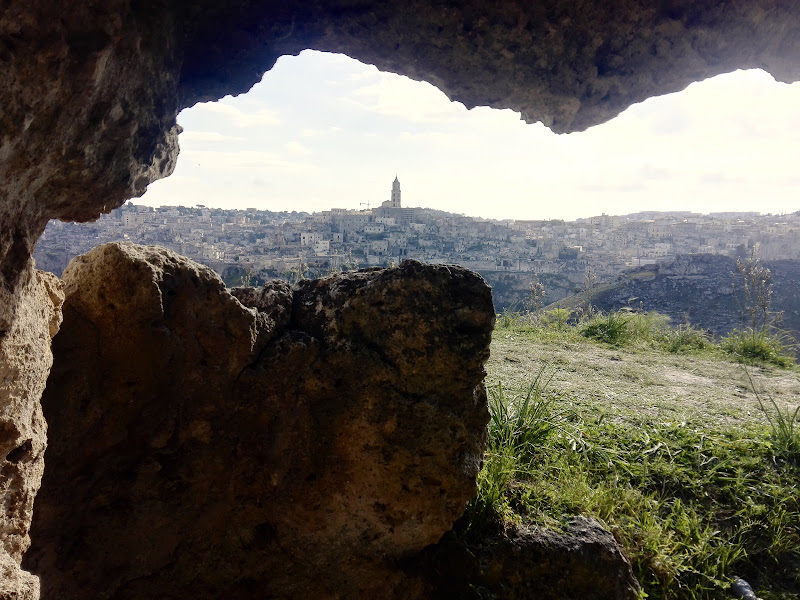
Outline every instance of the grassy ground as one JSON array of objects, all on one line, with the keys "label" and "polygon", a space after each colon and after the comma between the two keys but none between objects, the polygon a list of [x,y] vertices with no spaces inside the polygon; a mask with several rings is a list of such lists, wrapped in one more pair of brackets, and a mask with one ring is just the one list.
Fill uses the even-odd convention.
[{"label": "grassy ground", "polygon": [[677,345],[684,353],[669,352],[671,333],[661,321],[640,335],[603,342],[583,336],[587,327],[558,324],[528,326],[516,319],[500,319],[493,341],[487,380],[492,406],[491,438],[478,496],[469,509],[465,535],[504,520],[557,526],[578,513],[596,517],[619,539],[648,598],[731,598],[728,588],[736,575],[748,580],[762,599],[800,599],[800,426],[797,420],[800,397],[800,370],[761,363],[744,366],[713,343]]}]

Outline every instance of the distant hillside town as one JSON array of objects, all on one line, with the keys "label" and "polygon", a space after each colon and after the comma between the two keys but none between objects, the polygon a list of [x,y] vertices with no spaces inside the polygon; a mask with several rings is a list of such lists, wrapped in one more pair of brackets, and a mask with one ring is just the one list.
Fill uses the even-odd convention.
[{"label": "distant hillside town", "polygon": [[601,215],[569,222],[558,220],[492,220],[459,215],[426,208],[407,208],[402,205],[400,183],[397,176],[392,183],[389,199],[368,210],[336,208],[317,213],[219,209],[202,206],[155,208],[128,203],[88,225],[52,221],[38,242],[34,255],[38,268],[60,274],[72,258],[103,242],[122,241],[165,246],[215,269],[229,285],[254,284],[273,278],[292,280],[362,267],[394,264],[409,258],[429,263],[458,264],[479,272],[492,284],[498,309],[523,301],[533,284],[543,284],[549,303],[580,290],[588,276],[595,281],[611,281],[627,268],[669,261],[682,254],[714,254],[732,257],[755,255],[765,260],[800,259],[800,212],[781,216],[746,213],[641,212],[622,216]]}]

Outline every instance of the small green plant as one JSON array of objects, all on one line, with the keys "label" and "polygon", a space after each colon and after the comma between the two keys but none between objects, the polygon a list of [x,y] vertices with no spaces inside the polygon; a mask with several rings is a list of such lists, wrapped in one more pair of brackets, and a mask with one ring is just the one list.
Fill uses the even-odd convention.
[{"label": "small green plant", "polygon": [[528,293],[523,302],[524,308],[527,313],[538,313],[543,306],[546,295],[546,291],[544,286],[535,275],[530,281],[528,287]]},{"label": "small green plant", "polygon": [[762,363],[771,364],[785,368],[790,366],[794,363],[787,346],[778,335],[765,331],[755,332],[751,330],[735,330],[720,341],[720,348],[725,352],[733,356],[740,362],[747,364],[755,364]]},{"label": "small green plant", "polygon": [[775,316],[770,310],[773,290],[771,270],[761,265],[760,261],[753,253],[748,260],[737,259],[737,268],[741,281],[737,282],[733,273],[734,281],[731,285],[734,296],[740,308],[742,321],[742,330],[748,330],[756,334],[764,333],[774,324]]},{"label": "small green plant", "polygon": [[616,312],[610,312],[605,315],[597,315],[589,319],[582,327],[581,334],[586,337],[614,346],[623,346],[631,337],[631,332],[629,326],[631,315],[620,311]]},{"label": "small green plant", "polygon": [[502,312],[497,314],[496,327],[500,329],[513,329],[521,325],[522,315],[519,311],[513,309],[513,308],[505,308]]},{"label": "small green plant", "polygon": [[569,319],[572,315],[572,310],[565,308],[555,308],[542,313],[540,321],[547,327],[551,327],[560,331],[566,330]]},{"label": "small green plant", "polygon": [[635,311],[630,313],[631,316],[627,324],[631,338],[646,342],[651,342],[665,334],[669,329],[670,318],[666,315],[653,311]]},{"label": "small green plant", "polygon": [[471,527],[485,527],[488,522],[501,520],[510,514],[507,492],[512,482],[530,472],[532,464],[541,451],[553,431],[559,428],[563,416],[555,408],[555,398],[544,393],[553,375],[546,375],[546,366],[541,368],[525,393],[509,395],[501,382],[488,388],[490,419],[488,430],[488,442],[483,467],[478,477],[478,491],[468,510]]},{"label": "small green plant", "polygon": [[792,411],[787,407],[781,409],[771,394],[763,390],[758,389],[749,371],[745,368],[745,373],[752,391],[756,397],[760,409],[768,421],[770,429],[770,439],[775,456],[796,462],[800,456],[800,405]]},{"label": "small green plant", "polygon": [[556,426],[551,418],[554,414],[554,400],[545,398],[542,392],[549,382],[545,377],[542,369],[531,384],[526,394],[507,397],[500,382],[490,389],[490,406],[491,418],[489,426],[490,448],[508,453],[514,456],[518,465],[527,465]]},{"label": "small green plant", "polygon": [[652,344],[669,330],[669,317],[654,311],[645,312],[637,311],[625,307],[618,311],[613,311],[606,314],[596,314],[583,324],[581,331],[583,336],[617,347],[636,341]]},{"label": "small green plant", "polygon": [[584,314],[590,317],[594,314],[595,309],[593,304],[594,298],[594,289],[597,284],[597,277],[589,265],[585,271],[583,286],[587,296],[587,302]]},{"label": "small green plant", "polygon": [[678,354],[682,353],[702,351],[708,349],[714,345],[710,335],[707,331],[696,328],[689,324],[682,324],[665,332],[662,337],[662,344],[665,350],[669,352]]},{"label": "small green plant", "polygon": [[721,341],[720,346],[724,351],[735,356],[740,361],[747,364],[760,363],[768,363],[787,368],[794,362],[788,349],[787,336],[779,333],[776,327],[781,315],[771,311],[771,302],[773,290],[772,276],[770,270],[760,264],[760,260],[752,256],[747,260],[737,259],[737,269],[739,280],[735,278],[732,287],[733,294],[740,308],[742,324],[741,328],[734,331]]}]

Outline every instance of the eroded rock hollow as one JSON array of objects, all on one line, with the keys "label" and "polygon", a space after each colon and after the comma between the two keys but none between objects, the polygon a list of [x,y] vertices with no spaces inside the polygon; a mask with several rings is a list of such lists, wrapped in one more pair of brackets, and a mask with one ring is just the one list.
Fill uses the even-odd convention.
[{"label": "eroded rock hollow", "polygon": [[651,96],[680,90],[691,82],[739,68],[763,68],[784,82],[800,79],[800,9],[796,3],[771,0],[620,0],[457,1],[419,0],[313,0],[306,2],[179,0],[169,2],[102,0],[51,2],[8,0],[0,4],[0,252],[0,332],[9,329],[19,282],[34,244],[49,219],[89,220],[146,191],[147,184],[172,172],[178,153],[176,115],[185,106],[247,91],[280,56],[308,49],[340,52],[387,70],[434,83],[454,99],[470,107],[480,105],[518,110],[528,122],[541,121],[557,132],[578,131],[612,118],[631,104]]},{"label": "eroded rock hollow", "polygon": [[417,553],[449,530],[472,496],[482,457],[488,413],[483,379],[494,316],[490,290],[479,276],[461,268],[406,262],[397,268],[371,270],[300,283],[292,289],[283,283],[229,292],[214,272],[161,248],[110,244],[75,259],[65,272],[64,324],[54,344],[54,365],[42,403],[50,428],[47,468],[38,498],[27,566],[41,577],[43,598],[145,598],[158,589],[158,598],[242,598],[415,597],[414,584],[390,564]]}]

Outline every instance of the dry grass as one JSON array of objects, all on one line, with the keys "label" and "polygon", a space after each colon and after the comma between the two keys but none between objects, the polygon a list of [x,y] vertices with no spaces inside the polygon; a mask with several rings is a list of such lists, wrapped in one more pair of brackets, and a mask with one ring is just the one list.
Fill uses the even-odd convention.
[{"label": "dry grass", "polygon": [[[634,411],[642,417],[677,419],[681,420],[710,419],[720,425],[735,426],[738,421],[765,421],[756,396],[752,393],[746,372],[740,364],[713,356],[695,355],[676,355],[646,348],[620,350],[608,348],[578,336],[562,335],[547,335],[534,331],[498,329],[495,333],[489,362],[487,384],[501,381],[508,387],[526,385],[544,364],[551,364],[555,370],[551,387],[574,399],[575,403],[589,402],[602,405],[610,416]],[[748,367],[751,375],[761,388],[768,389],[780,407],[794,410],[800,403],[800,380],[796,369],[779,369],[767,367]]]}]

